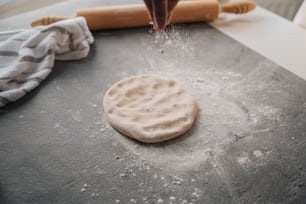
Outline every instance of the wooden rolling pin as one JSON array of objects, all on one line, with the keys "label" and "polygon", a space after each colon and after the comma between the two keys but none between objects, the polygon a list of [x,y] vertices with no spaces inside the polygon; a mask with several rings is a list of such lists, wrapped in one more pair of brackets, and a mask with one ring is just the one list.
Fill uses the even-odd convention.
[{"label": "wooden rolling pin", "polygon": [[[152,23],[147,11],[145,5],[129,5],[125,6],[119,6],[96,8],[80,9],[76,11],[76,16],[84,16],[88,25],[91,30],[110,29],[131,27],[146,26]],[[242,1],[232,2],[220,5],[217,0],[191,0],[189,1],[183,1],[179,2],[174,11],[171,21],[171,23],[184,23],[193,22],[212,21],[216,19],[220,12],[239,14],[243,14],[255,9],[256,5],[254,3],[247,1]],[[32,22],[32,26],[48,25],[55,22],[67,19],[67,18],[51,16],[47,16],[38,19]]]}]

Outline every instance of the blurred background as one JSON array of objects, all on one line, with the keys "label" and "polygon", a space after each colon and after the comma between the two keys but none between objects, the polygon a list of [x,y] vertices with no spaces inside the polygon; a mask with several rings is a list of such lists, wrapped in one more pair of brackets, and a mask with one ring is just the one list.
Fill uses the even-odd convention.
[{"label": "blurred background", "polygon": [[[66,1],[68,0],[41,0],[37,1],[29,0],[0,0],[0,19],[1,19],[16,15],[43,7],[58,3],[61,2]],[[259,5],[289,20],[293,20],[298,10],[302,4],[304,0],[251,0],[254,2]],[[229,0],[220,0],[220,2],[226,2]],[[140,4],[143,0],[139,0]]]},{"label": "blurred background", "polygon": [[3,19],[12,16],[27,12],[33,10],[37,9],[54,4],[65,1],[66,0],[38,0],[40,1],[34,0],[36,1],[30,0],[0,0],[0,19]]}]

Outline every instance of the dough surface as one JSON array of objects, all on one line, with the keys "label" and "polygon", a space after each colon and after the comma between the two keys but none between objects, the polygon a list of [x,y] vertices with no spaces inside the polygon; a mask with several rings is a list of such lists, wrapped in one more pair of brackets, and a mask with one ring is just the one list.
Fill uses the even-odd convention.
[{"label": "dough surface", "polygon": [[197,105],[195,99],[174,80],[164,79],[154,76],[135,76],[115,83],[105,94],[103,104],[104,112],[109,123],[114,128],[125,135],[145,143],[154,143],[168,140],[181,135],[191,128],[196,117],[197,109]]}]

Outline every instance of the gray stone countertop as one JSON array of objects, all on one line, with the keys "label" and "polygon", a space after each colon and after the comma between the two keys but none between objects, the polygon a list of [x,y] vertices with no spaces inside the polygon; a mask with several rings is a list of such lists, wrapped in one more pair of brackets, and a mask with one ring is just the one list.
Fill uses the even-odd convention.
[{"label": "gray stone countertop", "polygon": [[[94,32],[95,42],[87,59],[78,61],[56,62],[51,74],[39,87],[16,103],[8,105],[0,110],[0,203],[185,203],[234,203],[305,203],[306,196],[306,81],[283,68],[220,32],[206,23],[170,26],[166,32],[156,33],[149,27]],[[152,74],[177,80],[196,98],[199,108],[197,119],[192,129],[179,138],[159,144],[143,144],[130,139],[118,133],[108,125],[103,114],[102,101],[105,92],[114,83],[124,78],[141,74]],[[24,28],[32,18],[54,12],[55,15],[69,14],[78,7],[89,7],[99,5],[119,4],[124,1],[76,1],[67,2],[38,11],[0,21],[0,27],[9,29]]]}]

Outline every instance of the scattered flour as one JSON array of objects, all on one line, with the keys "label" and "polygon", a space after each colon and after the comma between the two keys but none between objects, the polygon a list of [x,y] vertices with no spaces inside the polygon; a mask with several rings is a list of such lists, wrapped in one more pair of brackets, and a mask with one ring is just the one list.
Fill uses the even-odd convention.
[{"label": "scattered flour", "polygon": [[254,150],[252,154],[253,154],[253,157],[248,154],[247,152],[242,152],[238,158],[237,156],[237,163],[243,167],[243,168],[247,168],[251,167],[255,165],[256,166],[262,166],[269,162],[271,151],[272,150],[265,152],[260,151],[262,150]]},{"label": "scattered flour", "polygon": [[255,157],[262,157],[263,155],[263,153],[259,150],[255,150],[253,153]]},{"label": "scattered flour", "polygon": [[157,202],[157,204],[163,204],[164,202],[164,200],[162,199],[158,199]]},{"label": "scattered flour", "polygon": [[170,196],[169,199],[169,204],[175,204],[176,202],[176,197],[172,196]]},{"label": "scattered flour", "polygon": [[246,167],[247,167],[247,166],[251,161],[251,160],[247,155],[243,155],[239,157],[238,156],[237,161],[241,166]]},{"label": "scattered flour", "polygon": [[[255,82],[256,73],[246,77],[237,72],[227,69],[210,66],[197,61],[195,56],[198,51],[194,49],[194,42],[191,41],[190,34],[185,31],[183,26],[170,26],[166,32],[148,32],[149,37],[153,39],[153,43],[149,43],[147,38],[142,42],[147,49],[145,56],[153,56],[147,57],[142,56],[144,61],[148,66],[132,75],[148,74],[157,75],[176,80],[192,94],[196,99],[199,106],[199,110],[194,127],[184,135],[175,140],[159,144],[151,145],[143,145],[121,136],[114,136],[114,130],[110,130],[104,123],[101,132],[109,134],[118,141],[125,146],[127,150],[140,158],[141,160],[153,162],[160,165],[177,171],[191,169],[207,161],[210,157],[208,152],[213,152],[214,155],[223,155],[223,145],[232,143],[248,137],[252,137],[253,134],[264,134],[270,130],[269,127],[265,127],[267,121],[274,121],[281,122],[281,110],[263,103],[259,103],[253,99],[254,90],[259,90],[264,89],[263,85]],[[243,164],[248,162],[248,158],[242,157],[237,160],[238,163]],[[124,78],[131,76],[128,72],[122,72],[119,77]],[[216,168],[219,168],[220,162],[216,162],[212,165]],[[179,186],[181,181],[174,181]]]},{"label": "scattered flour", "polygon": [[130,199],[130,202],[132,203],[136,203],[138,202],[134,199]]},{"label": "scattered flour", "polygon": [[[101,138],[111,138],[113,148],[123,145],[129,154],[133,156],[134,170],[150,171],[157,166],[173,172],[182,172],[193,169],[202,164],[209,161],[220,174],[225,174],[222,170],[221,162],[217,160],[218,156],[223,154],[223,146],[250,137],[255,133],[265,134],[271,127],[257,128],[265,124],[267,120],[274,121],[284,124],[281,117],[281,110],[263,103],[258,103],[252,100],[252,90],[264,90],[262,84],[250,83],[246,86],[241,86],[249,79],[252,83],[252,78],[245,79],[241,74],[227,69],[221,70],[215,67],[192,62],[196,51],[189,38],[188,34],[179,28],[171,27],[168,32],[158,33],[151,33],[154,42],[152,47],[148,47],[146,56],[154,56],[151,58],[143,58],[149,66],[132,75],[151,74],[171,78],[176,80],[188,90],[197,100],[199,107],[199,112],[194,127],[185,135],[175,140],[159,144],[147,145],[138,143],[121,135],[111,128],[104,118],[96,119],[102,123],[93,124],[100,131],[91,134],[94,141]],[[182,178],[176,177],[169,179],[162,175],[153,174],[152,179],[160,179],[161,187],[168,189],[180,188],[188,184],[192,184],[189,193],[191,200],[172,196],[167,198],[161,197],[155,197],[156,203],[194,203],[201,198],[203,192],[197,188],[194,188],[197,182],[195,178],[186,181]],[[246,153],[239,155],[236,159],[237,163],[246,169],[252,165],[264,165],[268,154],[260,150],[253,150],[253,157]],[[137,176],[134,172],[127,170],[117,174],[121,180]],[[77,122],[83,121],[80,112],[71,112],[72,118]],[[130,77],[130,72],[119,73],[120,78]],[[97,108],[97,102],[92,102],[88,104],[93,110]],[[106,173],[101,169],[96,169],[97,176]],[[87,187],[83,186],[80,192],[85,192]],[[140,203],[150,203],[147,199],[139,202]],[[133,197],[129,203],[137,203]],[[120,200],[114,201],[121,204]],[[159,56],[160,60],[154,60]],[[148,164],[154,164],[153,168]],[[171,60],[171,58],[180,60]],[[114,159],[118,160],[115,155]]]}]

